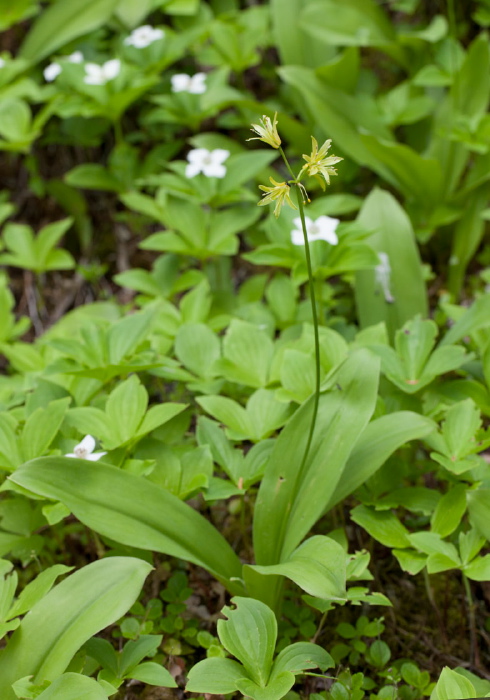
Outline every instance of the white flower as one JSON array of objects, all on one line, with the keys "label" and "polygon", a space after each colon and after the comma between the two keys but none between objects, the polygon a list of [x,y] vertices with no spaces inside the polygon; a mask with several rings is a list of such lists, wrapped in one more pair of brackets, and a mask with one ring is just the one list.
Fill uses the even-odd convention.
[{"label": "white flower", "polygon": [[207,177],[214,177],[223,178],[226,174],[226,168],[222,163],[231,155],[228,150],[218,148],[211,151],[204,148],[198,148],[190,151],[187,156],[188,162],[185,173],[187,178],[192,178],[201,172]]},{"label": "white flower", "polygon": [[393,303],[395,300],[391,293],[390,288],[391,268],[388,255],[384,252],[379,252],[378,257],[380,264],[375,267],[375,281],[381,286],[386,303]]},{"label": "white flower", "polygon": [[131,34],[124,40],[124,44],[132,46],[139,49],[145,48],[155,41],[163,38],[165,33],[162,29],[156,28],[149,25],[143,25],[133,30]]},{"label": "white flower", "polygon": [[119,59],[113,59],[106,62],[102,65],[100,65],[93,63],[87,63],[85,66],[85,70],[86,74],[84,78],[84,83],[91,85],[104,85],[109,81],[115,78],[119,74],[121,65]]},{"label": "white flower", "polygon": [[44,69],[43,74],[46,81],[50,82],[54,81],[57,76],[61,73],[62,69],[61,65],[55,62],[50,64]]},{"label": "white flower", "polygon": [[108,453],[106,452],[100,452],[94,453],[93,451],[95,447],[95,439],[90,435],[86,435],[83,439],[79,444],[74,447],[74,452],[65,455],[66,457],[82,459],[92,461],[98,461],[102,457]]},{"label": "white flower", "polygon": [[[339,223],[338,219],[333,218],[326,216],[321,216],[314,221],[308,217],[304,217],[307,231],[308,242],[313,242],[317,240],[323,240],[335,246],[338,242],[336,230]],[[301,225],[301,219],[298,217],[292,220],[296,228],[291,231],[291,240],[293,244],[297,246],[304,245],[304,237]]]},{"label": "white flower", "polygon": [[69,62],[74,63],[81,63],[84,61],[84,57],[82,52],[80,51],[76,51],[66,57]]},{"label": "white flower", "polygon": [[176,74],[171,77],[172,88],[172,92],[187,92],[191,94],[202,94],[206,92],[206,73],[199,72],[192,76],[185,74]]}]

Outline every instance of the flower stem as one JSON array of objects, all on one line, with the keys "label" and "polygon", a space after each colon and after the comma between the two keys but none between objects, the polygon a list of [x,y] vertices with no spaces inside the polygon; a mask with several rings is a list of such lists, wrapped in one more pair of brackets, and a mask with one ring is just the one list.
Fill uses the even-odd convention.
[{"label": "flower stem", "polygon": [[319,327],[313,274],[309,244],[306,225],[303,202],[303,193],[299,185],[299,181],[294,174],[287,159],[282,147],[278,147],[288,170],[297,186],[296,190],[298,206],[304,238],[307,270],[309,282],[310,299],[312,312],[314,331],[315,371],[315,386],[312,418],[308,437],[305,450],[299,471],[301,473],[307,460],[313,437],[317,417],[320,393],[320,356]]}]

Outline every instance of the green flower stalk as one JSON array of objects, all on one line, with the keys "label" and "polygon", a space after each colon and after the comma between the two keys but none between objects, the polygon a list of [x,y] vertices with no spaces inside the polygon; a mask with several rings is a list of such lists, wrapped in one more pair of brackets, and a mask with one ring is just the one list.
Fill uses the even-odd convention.
[{"label": "green flower stalk", "polygon": [[[344,159],[334,155],[327,156],[332,141],[327,139],[319,149],[317,140],[312,136],[312,151],[309,156],[303,155],[305,163],[296,177],[281,145],[281,140],[277,130],[277,112],[272,122],[269,117],[263,116],[260,125],[252,125],[254,131],[258,134],[256,138],[279,150],[292,179],[287,182],[278,182],[270,178],[273,187],[259,186],[265,193],[262,200],[258,202],[259,206],[275,203],[274,215],[278,217],[282,207],[285,203],[294,209],[299,209],[301,224],[303,233],[314,330],[315,374],[314,404],[310,429],[305,450],[299,471],[302,472],[309,453],[316,423],[320,393],[320,358],[319,327],[310,250],[304,211],[304,204],[310,201],[305,188],[301,181],[302,176],[306,174],[319,180],[321,187],[325,191],[325,183],[330,185],[330,176],[338,174],[333,165]],[[290,185],[296,186],[297,202],[297,208],[290,198]]]}]

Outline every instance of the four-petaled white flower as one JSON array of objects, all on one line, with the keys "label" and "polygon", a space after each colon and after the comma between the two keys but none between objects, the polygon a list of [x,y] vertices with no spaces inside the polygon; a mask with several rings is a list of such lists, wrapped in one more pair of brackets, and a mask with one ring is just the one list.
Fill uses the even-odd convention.
[{"label": "four-petaled white flower", "polygon": [[133,30],[131,34],[124,40],[124,44],[140,49],[145,48],[155,41],[163,38],[165,34],[163,30],[158,28],[155,28],[149,25],[143,25]]},{"label": "four-petaled white flower", "polygon": [[72,63],[81,63],[84,61],[84,57],[82,52],[80,51],[76,51],[68,56],[67,55],[67,60]]},{"label": "four-petaled white flower", "polygon": [[191,94],[202,94],[206,92],[206,73],[200,72],[192,76],[185,74],[176,74],[171,77],[172,92],[187,92]]},{"label": "four-petaled white flower", "polygon": [[55,80],[61,72],[62,68],[59,63],[53,62],[46,67],[43,72],[44,77],[47,82],[51,82]]},{"label": "four-petaled white flower", "polygon": [[230,151],[220,148],[210,151],[204,148],[198,148],[190,151],[187,156],[188,164],[185,171],[186,177],[191,178],[202,172],[207,177],[214,177],[223,178],[226,174],[226,168],[223,164],[230,155]]},{"label": "four-petaled white flower", "polygon": [[101,65],[93,63],[87,63],[85,66],[85,72],[84,83],[91,85],[104,85],[109,81],[114,79],[119,74],[120,70],[121,64],[119,59],[112,59]]},{"label": "four-petaled white flower", "polygon": [[[339,223],[338,219],[333,218],[326,216],[321,216],[314,221],[310,217],[305,217],[305,221],[307,232],[308,241],[313,242],[317,240],[323,240],[335,246],[338,242],[336,230]],[[292,220],[296,228],[291,231],[291,240],[293,244],[297,246],[304,245],[304,237],[301,225],[301,219],[298,217]]]},{"label": "four-petaled white flower", "polygon": [[390,290],[391,272],[391,268],[388,255],[384,252],[378,253],[378,258],[380,262],[375,268],[375,280],[381,287],[386,303],[393,303],[395,300]]},{"label": "four-petaled white flower", "polygon": [[108,453],[106,452],[100,452],[94,453],[93,451],[95,447],[95,439],[90,435],[86,435],[80,443],[75,446],[73,453],[65,454],[66,457],[82,459],[92,461],[98,461],[102,457]]}]

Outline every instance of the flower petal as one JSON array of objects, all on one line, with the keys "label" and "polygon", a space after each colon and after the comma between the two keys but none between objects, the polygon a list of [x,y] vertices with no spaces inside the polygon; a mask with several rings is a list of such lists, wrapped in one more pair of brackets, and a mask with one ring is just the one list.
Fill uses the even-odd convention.
[{"label": "flower petal", "polygon": [[295,229],[291,231],[291,240],[292,244],[296,246],[300,246],[304,245],[304,238],[303,231],[300,229]]},{"label": "flower petal", "polygon": [[205,164],[203,165],[202,170],[205,176],[210,177],[224,178],[226,174],[227,170],[225,166],[219,163],[213,162],[215,163]]},{"label": "flower petal", "polygon": [[113,59],[108,61],[103,64],[102,69],[105,79],[108,81],[113,79],[120,73],[121,63],[119,59]]},{"label": "flower petal", "polygon": [[189,93],[194,94],[204,94],[206,91],[206,83],[205,85],[206,78],[206,74],[201,72],[202,73],[196,73],[191,79],[190,77],[190,81],[188,89]]},{"label": "flower petal", "polygon": [[217,148],[210,152],[211,159],[214,164],[220,164],[224,162],[230,155],[230,151],[223,149]]},{"label": "flower petal", "polygon": [[188,91],[191,78],[186,74],[176,74],[171,77],[171,88],[173,92],[177,92]]},{"label": "flower petal", "polygon": [[79,444],[75,446],[74,450],[84,450],[88,453],[92,453],[95,447],[96,442],[93,436],[89,435],[86,435]]},{"label": "flower petal", "polygon": [[62,69],[61,65],[57,63],[52,63],[46,67],[43,72],[44,79],[48,82],[54,81],[57,76],[61,73]]},{"label": "flower petal", "polygon": [[186,167],[185,174],[188,179],[192,178],[198,175],[201,171],[201,165],[198,163],[189,163]]},{"label": "flower petal", "polygon": [[187,159],[189,163],[198,163],[201,165],[208,156],[209,158],[210,152],[208,149],[202,148],[191,149],[187,155]]},{"label": "flower petal", "polygon": [[91,453],[86,455],[85,459],[89,460],[90,461],[97,461],[107,454],[107,452],[98,452],[96,453]]}]

